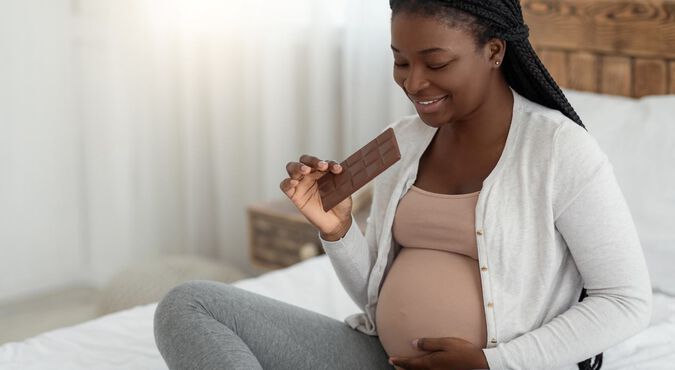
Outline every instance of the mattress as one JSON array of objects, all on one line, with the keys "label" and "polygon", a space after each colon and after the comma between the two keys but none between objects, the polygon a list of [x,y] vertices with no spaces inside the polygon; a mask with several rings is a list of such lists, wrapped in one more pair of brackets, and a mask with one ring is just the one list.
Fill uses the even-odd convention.
[{"label": "mattress", "polygon": [[[167,369],[155,345],[153,333],[153,315],[156,307],[156,303],[137,307],[105,316],[77,325],[48,332],[23,341],[0,346],[0,370],[69,369],[73,370],[110,369],[140,370]],[[322,255],[285,269],[273,271],[260,276],[235,282],[235,286],[321,313],[339,320],[359,310],[341,286],[327,256]],[[649,328],[604,351],[603,370],[631,369],[675,369],[675,297],[655,292],[653,314]]]}]

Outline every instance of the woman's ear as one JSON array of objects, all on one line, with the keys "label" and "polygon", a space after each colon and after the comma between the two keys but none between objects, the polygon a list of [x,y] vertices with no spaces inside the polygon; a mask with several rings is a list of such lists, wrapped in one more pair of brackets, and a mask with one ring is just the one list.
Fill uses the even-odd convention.
[{"label": "woman's ear", "polygon": [[503,62],[506,49],[506,43],[503,39],[493,38],[488,41],[485,46],[485,55],[488,62],[494,69],[500,67]]}]

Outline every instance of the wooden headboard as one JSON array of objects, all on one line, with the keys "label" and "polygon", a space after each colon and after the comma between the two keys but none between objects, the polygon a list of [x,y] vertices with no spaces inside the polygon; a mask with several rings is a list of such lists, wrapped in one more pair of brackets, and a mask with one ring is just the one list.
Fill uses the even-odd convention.
[{"label": "wooden headboard", "polygon": [[560,86],[578,90],[633,97],[657,94],[675,94],[675,0],[548,0],[521,0],[525,20],[530,29],[530,40],[541,59]]}]

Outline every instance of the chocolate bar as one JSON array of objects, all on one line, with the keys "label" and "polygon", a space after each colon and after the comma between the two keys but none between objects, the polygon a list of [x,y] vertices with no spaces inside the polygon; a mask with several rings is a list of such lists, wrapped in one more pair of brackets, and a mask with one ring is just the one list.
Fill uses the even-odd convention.
[{"label": "chocolate bar", "polygon": [[355,192],[399,160],[401,156],[393,128],[388,128],[374,139],[340,163],[343,169],[341,173],[337,174],[329,172],[324,175],[317,181],[324,211],[328,211]]}]

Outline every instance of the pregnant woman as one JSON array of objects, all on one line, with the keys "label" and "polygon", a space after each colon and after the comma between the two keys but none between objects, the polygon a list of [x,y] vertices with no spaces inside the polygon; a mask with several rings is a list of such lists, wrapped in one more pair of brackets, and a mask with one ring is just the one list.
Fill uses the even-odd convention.
[{"label": "pregnant woman", "polygon": [[339,173],[343,170],[336,162],[305,155],[287,165],[288,177],[279,184],[283,192],[317,229],[324,248],[344,288],[362,310],[340,321],[221,283],[193,281],[173,289],[158,305],[155,317],[156,342],[169,368],[230,369],[411,369],[599,369],[603,351],[647,327],[651,313],[651,286],[641,246],[628,208],[607,159],[533,51],[518,0],[467,1],[433,0],[392,0],[391,47],[394,56],[393,77],[418,112],[391,124],[400,145],[401,159],[373,181],[373,200],[364,236],[352,216],[351,197],[324,213],[316,182],[329,171]]}]

